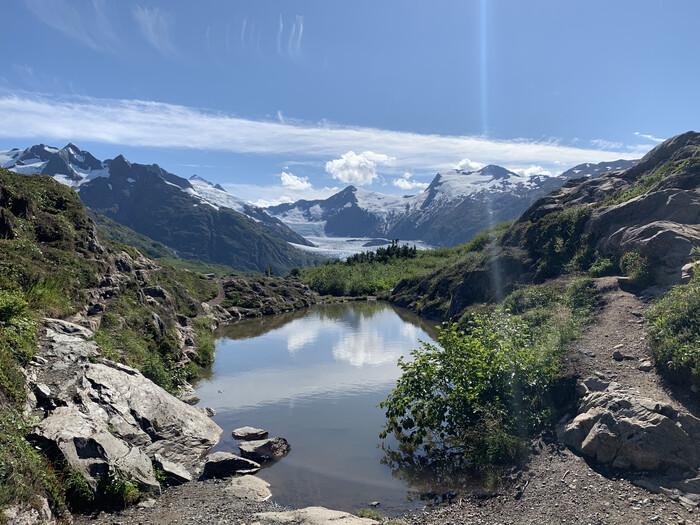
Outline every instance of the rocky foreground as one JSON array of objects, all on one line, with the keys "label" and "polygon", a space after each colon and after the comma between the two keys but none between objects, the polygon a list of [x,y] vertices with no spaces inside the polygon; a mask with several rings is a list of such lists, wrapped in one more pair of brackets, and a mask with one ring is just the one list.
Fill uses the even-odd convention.
[{"label": "rocky foreground", "polygon": [[[649,364],[642,313],[646,306],[639,298],[618,288],[617,278],[600,278],[596,283],[603,302],[595,322],[570,349],[568,374],[580,377],[577,404],[552,433],[533,442],[531,461],[494,494],[461,496],[450,504],[399,519],[406,524],[432,524],[575,523],[598,524],[657,523],[700,524],[700,481],[696,475],[700,462],[700,421],[689,393],[676,394],[666,388]],[[203,464],[199,457],[215,441],[220,431],[202,411],[175,400],[159,400],[152,391],[146,407],[159,407],[151,416],[136,397],[122,396],[126,387],[112,376],[118,375],[128,383],[141,380],[138,373],[122,366],[110,366],[91,354],[95,345],[69,323],[53,322],[47,332],[45,350],[36,357],[30,376],[37,410],[47,410],[51,415],[37,426],[36,433],[53,441],[69,457],[77,458],[87,472],[102,464],[95,451],[120,454],[118,445],[112,453],[107,445],[119,439],[143,442],[120,457],[109,458],[122,469],[132,464],[144,470],[142,487],[152,483],[147,464],[135,461],[142,455],[160,458],[184,468],[183,480],[196,478]],[[76,523],[161,524],[165,523],[298,524],[371,524],[371,520],[316,507],[298,510],[281,509],[271,502],[267,483],[253,476],[187,482],[169,489],[159,496],[157,487],[137,505],[119,513],[76,516]],[[167,416],[169,403],[174,403],[183,432],[172,432],[176,423]],[[51,382],[45,373],[52,369],[63,380]],[[99,378],[91,373],[100,366]],[[92,412],[90,422],[82,414]],[[65,412],[69,419],[56,419]],[[80,431],[69,440],[70,431]],[[65,366],[61,359],[73,360]]]}]

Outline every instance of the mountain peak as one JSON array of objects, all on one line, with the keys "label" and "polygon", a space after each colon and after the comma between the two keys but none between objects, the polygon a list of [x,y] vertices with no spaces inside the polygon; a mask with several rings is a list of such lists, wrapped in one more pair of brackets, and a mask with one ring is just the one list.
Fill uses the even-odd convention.
[{"label": "mountain peak", "polygon": [[196,181],[205,183],[210,186],[214,186],[211,182],[196,174],[194,174],[188,179],[191,181]]},{"label": "mountain peak", "polygon": [[483,176],[489,176],[495,179],[507,179],[514,175],[517,176],[515,173],[500,166],[492,164],[490,164],[481,169],[476,172]]}]

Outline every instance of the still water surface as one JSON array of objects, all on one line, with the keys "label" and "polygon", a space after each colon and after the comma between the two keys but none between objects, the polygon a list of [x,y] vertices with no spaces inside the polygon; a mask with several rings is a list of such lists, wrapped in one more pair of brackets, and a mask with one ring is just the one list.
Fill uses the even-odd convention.
[{"label": "still water surface", "polygon": [[230,436],[233,428],[248,425],[270,430],[270,437],[281,436],[290,442],[293,450],[287,457],[257,475],[271,483],[273,500],[283,505],[303,506],[321,505],[351,512],[380,500],[382,513],[391,514],[417,506],[407,500],[407,486],[381,462],[383,455],[378,436],[384,422],[383,413],[376,405],[386,398],[401,373],[396,360],[419,346],[418,339],[431,343],[436,335],[434,324],[381,301],[320,306],[299,312],[242,321],[221,331],[210,376],[201,379],[196,386],[202,405],[217,410],[213,420],[225,430],[216,449],[238,453],[237,442]]}]

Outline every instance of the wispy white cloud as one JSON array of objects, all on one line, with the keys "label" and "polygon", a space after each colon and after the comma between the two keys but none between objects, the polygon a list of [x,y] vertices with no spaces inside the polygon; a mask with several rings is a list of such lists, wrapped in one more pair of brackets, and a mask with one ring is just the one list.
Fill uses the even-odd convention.
[{"label": "wispy white cloud", "polygon": [[115,53],[117,49],[118,40],[107,12],[106,2],[102,0],[92,0],[87,6],[84,2],[79,8],[75,3],[64,0],[25,0],[25,4],[32,13],[44,24],[62,33],[66,36],[96,51]]},{"label": "wispy white cloud", "polygon": [[261,207],[266,207],[283,203],[292,202],[302,199],[312,200],[319,199],[325,199],[338,192],[342,188],[336,187],[311,188],[303,190],[297,190],[285,187],[281,184],[275,184],[261,185],[246,183],[223,183],[222,186],[230,193]]},{"label": "wispy white cloud", "polygon": [[609,141],[602,139],[594,139],[589,142],[595,146],[602,149],[607,150],[620,150],[624,145],[620,142]]},{"label": "wispy white cloud", "polygon": [[277,51],[279,55],[282,55],[282,36],[284,29],[284,25],[282,16],[280,13],[279,20],[279,25],[277,37]]},{"label": "wispy white cloud", "polygon": [[647,139],[654,142],[660,143],[664,141],[666,139],[658,138],[650,134],[646,134],[636,131],[633,134],[636,136]]},{"label": "wispy white cloud", "polygon": [[164,55],[171,57],[177,56],[178,52],[171,40],[170,34],[170,30],[172,23],[172,16],[158,7],[150,8],[137,5],[132,8],[132,15],[138,25],[144,39],[158,51]]},{"label": "wispy white cloud", "polygon": [[414,181],[410,180],[413,174],[406,172],[401,177],[393,179],[392,184],[397,187],[404,190],[421,189],[428,188],[429,184],[424,182]]},{"label": "wispy white cloud", "polygon": [[308,182],[308,177],[300,177],[288,172],[283,171],[280,177],[281,181],[283,187],[291,189],[300,191],[307,190],[312,188],[312,184]]},{"label": "wispy white cloud", "polygon": [[[380,163],[385,174],[399,175],[406,171],[435,171],[453,168],[460,158],[478,158],[480,162],[500,164],[509,168],[536,165],[555,171],[557,160],[567,167],[584,162],[598,162],[623,158],[638,158],[649,149],[648,145],[616,151],[576,148],[555,143],[523,140],[497,140],[480,137],[409,133],[382,129],[308,124],[272,121],[259,121],[182,106],[147,101],[99,99],[85,97],[64,99],[22,93],[0,97],[0,136],[14,138],[34,138],[42,140],[80,140],[141,147],[156,147],[285,156],[290,160],[318,159],[321,163],[338,158],[349,151],[363,151],[365,159],[375,164]],[[373,157],[370,150],[382,152],[383,157]]]},{"label": "wispy white cloud", "polygon": [[283,45],[282,43],[285,31],[285,26],[282,14],[280,13],[277,37],[277,53],[281,56],[286,56],[293,59],[297,59],[301,56],[303,32],[304,28],[304,17],[300,15],[296,15],[294,20],[291,24],[289,30],[286,47],[283,50]]}]

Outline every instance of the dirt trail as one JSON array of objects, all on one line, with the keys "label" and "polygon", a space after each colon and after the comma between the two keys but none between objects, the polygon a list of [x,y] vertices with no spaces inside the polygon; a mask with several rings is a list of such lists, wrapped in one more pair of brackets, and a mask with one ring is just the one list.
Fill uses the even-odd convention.
[{"label": "dirt trail", "polygon": [[[540,441],[533,446],[534,455],[528,467],[517,475],[516,482],[497,496],[489,498],[468,497],[457,504],[405,519],[410,524],[556,524],[560,523],[599,524],[700,524],[700,508],[685,505],[666,496],[652,493],[634,485],[618,473],[597,469],[553,439],[549,442]],[[584,335],[571,345],[567,361],[569,373],[581,377],[597,375],[643,395],[678,407],[683,404],[668,391],[654,369],[647,372],[638,369],[641,363],[650,358],[645,339],[645,321],[643,313],[649,306],[633,294],[621,290],[615,277],[595,279],[600,303],[595,321],[585,329]],[[615,352],[622,354],[622,361],[612,357]]]}]

